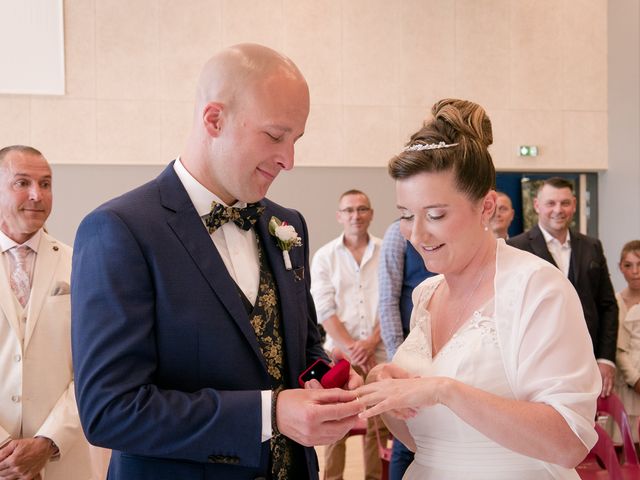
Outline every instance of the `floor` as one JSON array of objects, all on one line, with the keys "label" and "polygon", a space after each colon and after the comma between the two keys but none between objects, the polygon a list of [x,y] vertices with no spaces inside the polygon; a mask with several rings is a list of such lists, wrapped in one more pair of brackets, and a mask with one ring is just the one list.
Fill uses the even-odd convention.
[{"label": "floor", "polygon": [[[363,461],[362,446],[362,436],[353,436],[347,439],[347,446],[346,461],[344,475],[344,480],[362,480],[364,477]],[[323,480],[324,454],[324,447],[316,447],[316,449],[320,466],[320,479]]]}]

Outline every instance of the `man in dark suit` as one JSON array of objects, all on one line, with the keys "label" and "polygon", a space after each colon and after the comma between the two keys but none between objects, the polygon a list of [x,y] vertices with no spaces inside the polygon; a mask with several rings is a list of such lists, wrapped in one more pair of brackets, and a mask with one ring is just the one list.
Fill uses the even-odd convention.
[{"label": "man in dark suit", "polygon": [[[198,84],[193,127],[183,154],[154,180],[99,207],[82,221],[75,242],[72,283],[72,340],[78,404],[83,428],[91,443],[113,449],[109,479],[291,479],[318,478],[317,458],[311,445],[332,443],[355,425],[361,406],[351,390],[295,389],[298,375],[315,359],[324,357],[309,289],[307,228],[302,215],[263,198],[279,171],[293,168],[294,143],[302,136],[309,110],[309,94],[305,79],[291,60],[263,46],[247,44],[224,49],[205,65]],[[363,381],[352,372],[348,388],[359,386]]]},{"label": "man in dark suit", "polygon": [[538,215],[538,225],[523,233],[508,240],[509,244],[532,253],[559,267],[575,287],[580,298],[589,332],[592,339],[594,351],[603,380],[602,395],[607,396],[611,393],[614,381],[616,345],[618,328],[618,308],[601,242],[597,239],[572,231],[569,227],[576,209],[576,200],[571,182],[557,176],[545,180],[534,199],[534,208]]}]

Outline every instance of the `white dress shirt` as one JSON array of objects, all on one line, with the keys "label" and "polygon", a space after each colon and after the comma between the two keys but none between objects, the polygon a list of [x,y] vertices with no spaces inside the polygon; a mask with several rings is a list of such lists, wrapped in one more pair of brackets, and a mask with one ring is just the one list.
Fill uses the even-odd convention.
[{"label": "white dress shirt", "polygon": [[[246,231],[241,229],[234,222],[227,222],[210,235],[230,275],[250,302],[254,304],[258,293],[260,274],[258,249],[256,235],[253,229]],[[174,164],[174,169],[185,189],[204,225],[206,221],[204,217],[210,213],[212,201],[215,201],[223,205],[238,208],[246,207],[247,203],[239,201],[232,205],[228,205],[196,180],[186,169],[178,157]],[[271,416],[271,391],[261,391],[262,430],[261,437],[262,442],[270,439],[272,435]]]},{"label": "white dress shirt", "polygon": [[567,235],[564,243],[560,243],[560,241],[554,237],[540,225],[538,225],[545,239],[549,251],[558,267],[568,279],[570,264],[571,252],[570,237],[570,232],[567,230]]},{"label": "white dress shirt", "polygon": [[[251,229],[246,231],[240,228],[232,222],[227,222],[211,234],[211,238],[231,276],[250,302],[254,304],[257,297],[259,282],[259,261],[258,250],[255,232]],[[239,201],[232,205],[228,205],[217,196],[201,184],[188,172],[178,158],[174,164],[174,169],[185,189],[204,225],[205,217],[210,213],[212,202],[215,201],[225,206],[230,206],[236,208],[244,208],[248,204]]]},{"label": "white dress shirt", "polygon": [[[333,315],[338,317],[351,337],[355,340],[365,339],[371,335],[378,322],[377,310],[378,294],[378,278],[377,274],[382,240],[371,235],[360,264],[356,262],[352,254],[344,244],[344,234],[318,249],[314,256],[311,267],[311,291],[314,301],[319,322],[322,323]],[[384,345],[380,341],[376,354],[376,361],[381,362],[386,360]],[[336,345],[331,336],[327,335],[324,349],[331,351]]]},{"label": "white dress shirt", "polygon": [[[2,253],[5,271],[10,284],[10,277],[15,265],[14,257],[9,252],[9,250],[20,245],[8,237],[4,232],[0,231],[0,249]],[[26,257],[26,270],[29,275],[30,283],[32,283],[36,257],[40,240],[42,229],[39,229],[32,237],[22,244],[30,248]],[[28,301],[24,308],[13,294],[16,310],[20,315],[20,340],[23,344],[27,317],[27,313],[30,305]]]}]

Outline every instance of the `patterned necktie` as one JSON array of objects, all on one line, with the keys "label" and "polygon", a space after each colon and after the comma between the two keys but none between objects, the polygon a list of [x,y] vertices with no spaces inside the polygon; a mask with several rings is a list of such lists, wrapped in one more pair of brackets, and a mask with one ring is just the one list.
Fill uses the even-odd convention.
[{"label": "patterned necktie", "polygon": [[246,208],[238,208],[228,207],[213,201],[211,207],[211,211],[205,218],[205,223],[208,228],[210,234],[226,223],[232,221],[239,227],[246,231],[255,225],[259,217],[263,212],[265,208],[257,203],[248,204]]},{"label": "patterned necktie", "polygon": [[21,305],[24,307],[29,300],[30,292],[30,276],[27,270],[27,266],[26,262],[28,254],[31,249],[27,246],[22,245],[11,248],[8,252],[12,255],[14,262],[14,267],[10,276],[10,284],[12,289]]}]

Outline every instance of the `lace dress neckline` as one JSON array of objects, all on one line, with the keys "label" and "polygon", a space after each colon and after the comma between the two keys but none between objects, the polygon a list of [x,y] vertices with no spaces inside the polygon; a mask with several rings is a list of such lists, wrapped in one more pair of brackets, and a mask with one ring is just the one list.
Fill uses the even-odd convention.
[{"label": "lace dress neckline", "polygon": [[434,361],[440,357],[440,353],[448,349],[449,345],[458,343],[459,337],[469,328],[473,326],[479,326],[483,319],[492,319],[494,311],[493,307],[494,303],[494,297],[489,298],[479,307],[473,310],[471,314],[462,322],[444,344],[441,345],[437,352],[433,352],[433,334],[432,313],[427,309],[430,303],[433,295],[444,279],[432,285],[432,288],[425,292],[424,301],[421,306],[422,312],[422,316],[423,330],[427,329],[429,333],[425,338],[429,351],[429,357]]}]

